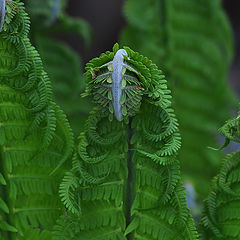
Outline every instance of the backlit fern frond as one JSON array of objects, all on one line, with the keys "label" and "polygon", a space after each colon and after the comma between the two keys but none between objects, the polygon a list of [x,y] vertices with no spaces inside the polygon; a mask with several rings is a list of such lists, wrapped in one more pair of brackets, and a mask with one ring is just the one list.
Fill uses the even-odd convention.
[{"label": "backlit fern frond", "polygon": [[[240,181],[240,151],[227,155],[223,161],[219,174],[215,177],[213,183],[212,190],[208,197],[205,201],[203,215],[200,224],[201,235],[201,239],[213,240],[218,239],[226,239],[231,240],[240,238],[240,231],[239,227],[240,223],[240,218],[239,214],[240,210],[240,187],[239,189]],[[240,134],[239,115],[237,118],[229,120],[224,125],[219,132],[228,139],[239,142]]]},{"label": "backlit fern frond", "polygon": [[[61,204],[58,198],[56,198],[58,185],[67,167],[66,160],[72,155],[73,141],[73,136],[66,117],[60,108],[54,103],[50,80],[44,70],[39,54],[31,44],[28,37],[29,29],[29,18],[25,12],[23,4],[19,1],[8,1],[6,8],[5,24],[0,35],[0,54],[1,58],[0,67],[0,160],[0,190],[1,194],[0,203],[0,233],[1,239],[24,239],[28,240],[33,239],[48,239],[49,234],[32,232],[31,229],[51,230],[61,212]],[[56,171],[55,175],[49,174]],[[63,166],[60,171],[61,164]]]},{"label": "backlit fern frond", "polygon": [[88,239],[135,239],[164,239],[168,240],[179,239],[198,239],[192,218],[186,204],[185,191],[180,177],[179,162],[176,157],[181,144],[177,121],[171,106],[171,96],[166,84],[165,76],[152,61],[127,47],[120,49],[116,43],[112,52],[107,52],[92,60],[87,64],[85,76],[87,80],[86,94],[92,98],[96,105],[85,125],[85,131],[80,135],[76,154],[73,160],[73,169],[65,177],[60,187],[60,194],[67,209],[67,215],[60,218],[55,229],[54,239],[58,240],[73,239],[83,240]]},{"label": "backlit fern frond", "polygon": [[[128,24],[121,36],[122,43],[127,45],[149,57],[166,72],[169,80],[169,85],[175,97],[173,103],[173,105],[179,118],[183,142],[183,146],[179,156],[185,178],[193,182],[201,198],[207,194],[209,180],[216,172],[221,154],[207,149],[207,146],[215,145],[215,131],[224,120],[225,114],[229,112],[230,107],[233,103],[233,98],[226,81],[227,72],[232,56],[233,51],[231,30],[226,16],[221,7],[221,1],[217,0],[210,1],[206,0],[197,1],[189,0],[177,1],[179,0],[145,0],[141,1],[133,0],[129,0],[125,2],[124,11]],[[206,164],[209,168],[205,171]]]}]

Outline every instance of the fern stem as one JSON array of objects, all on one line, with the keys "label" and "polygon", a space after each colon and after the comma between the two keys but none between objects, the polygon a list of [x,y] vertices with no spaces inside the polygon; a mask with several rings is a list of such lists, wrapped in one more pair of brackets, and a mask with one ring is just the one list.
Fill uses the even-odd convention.
[{"label": "fern stem", "polygon": [[[132,163],[133,156],[133,152],[134,151],[130,150],[128,152],[128,175],[126,191],[126,222],[127,226],[129,225],[132,219],[131,216],[131,208],[133,200],[133,184],[134,180],[133,161]],[[131,127],[132,119],[133,118],[130,118],[128,130],[129,133],[128,138],[128,143],[129,149],[133,149],[133,145],[131,145],[130,141],[133,135],[133,131]],[[128,239],[130,238],[128,235]]]}]

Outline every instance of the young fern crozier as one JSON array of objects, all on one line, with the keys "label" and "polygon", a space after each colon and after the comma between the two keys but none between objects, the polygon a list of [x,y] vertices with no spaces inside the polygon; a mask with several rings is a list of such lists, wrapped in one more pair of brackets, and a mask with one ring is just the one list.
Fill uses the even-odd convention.
[{"label": "young fern crozier", "polygon": [[31,44],[28,37],[29,29],[29,19],[21,2],[17,1],[6,1],[6,12],[4,25],[0,37],[0,54],[1,58],[0,65],[0,239],[13,240],[24,240],[33,239],[38,240],[50,239],[51,235],[50,232],[56,220],[61,213],[61,203],[56,196],[59,183],[67,167],[67,164],[60,168],[60,166],[72,155],[73,141],[73,137],[68,123],[64,114],[54,101],[50,82],[48,77],[42,66],[42,62],[38,53]]},{"label": "young fern crozier", "polygon": [[170,92],[167,88],[165,77],[152,61],[127,47],[120,49],[116,43],[112,52],[107,52],[87,63],[86,71],[87,87],[86,94],[91,96],[96,105],[85,125],[85,131],[80,135],[77,150],[73,160],[73,167],[71,172],[67,173],[60,187],[60,194],[68,212],[60,218],[55,229],[54,240],[70,239],[86,240],[125,239],[163,239],[167,240],[180,239],[197,239],[197,235],[192,218],[186,204],[185,193],[180,177],[179,162],[176,156],[181,144],[178,129],[178,124],[171,106],[171,100]]},{"label": "young fern crozier", "polygon": [[[206,240],[218,240],[222,239],[233,240],[240,239],[240,214],[239,216],[240,208],[240,151],[227,155],[223,161],[219,174],[214,178],[211,192],[208,197],[205,201],[203,215],[200,223],[200,227],[201,239]],[[222,146],[225,147],[230,141],[234,141],[240,143],[240,114],[236,118],[228,120],[218,131],[226,138],[226,143]]]}]

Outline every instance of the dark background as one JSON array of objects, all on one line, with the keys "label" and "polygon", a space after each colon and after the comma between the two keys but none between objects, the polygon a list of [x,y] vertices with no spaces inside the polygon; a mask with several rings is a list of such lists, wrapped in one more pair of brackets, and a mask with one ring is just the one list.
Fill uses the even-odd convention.
[{"label": "dark background", "polygon": [[[70,15],[83,18],[89,23],[92,28],[93,34],[92,42],[89,48],[84,47],[82,39],[79,37],[68,36],[65,40],[77,51],[81,57],[84,64],[92,58],[97,56],[106,51],[111,50],[114,43],[118,41],[119,36],[126,23],[122,12],[124,0],[76,0],[70,0],[68,6],[67,11]],[[235,48],[235,55],[233,63],[229,73],[229,80],[235,92],[240,96],[240,26],[240,2],[237,0],[223,0],[223,6],[230,20],[234,32]]]}]

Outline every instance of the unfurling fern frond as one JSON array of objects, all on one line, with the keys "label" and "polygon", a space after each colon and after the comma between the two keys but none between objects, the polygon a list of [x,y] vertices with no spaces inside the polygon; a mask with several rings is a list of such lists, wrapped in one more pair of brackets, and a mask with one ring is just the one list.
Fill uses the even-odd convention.
[{"label": "unfurling fern frond", "polygon": [[[206,147],[216,145],[216,140],[215,131],[225,119],[225,114],[230,112],[232,106],[234,101],[232,95],[226,82],[226,76],[232,56],[232,37],[230,27],[222,8],[219,0],[203,0],[199,1],[187,0],[145,0],[141,1],[135,0],[127,0],[124,7],[124,11],[128,24],[122,34],[121,40],[123,44],[127,45],[152,59],[156,64],[162,68],[167,75],[169,86],[175,96],[173,105],[179,118],[183,143],[179,156],[185,179],[194,183],[194,185],[201,199],[206,196],[209,188],[209,181],[216,173],[221,153],[211,151]],[[207,172],[204,166],[208,166]]]},{"label": "unfurling fern frond", "polygon": [[60,188],[60,194],[67,209],[67,215],[60,218],[55,229],[54,239],[58,240],[71,239],[83,240],[88,239],[119,239],[163,239],[167,240],[180,239],[197,239],[197,235],[192,218],[186,205],[185,192],[180,176],[179,163],[177,159],[177,154],[181,144],[180,136],[178,130],[178,124],[171,106],[171,96],[166,84],[165,76],[152,61],[127,47],[120,49],[116,43],[112,52],[107,52],[89,62],[86,68],[87,89],[85,95],[89,95],[96,105],[85,126],[85,130],[80,136],[76,154],[73,160],[73,168],[65,177]]},{"label": "unfurling fern frond", "polygon": [[225,141],[230,140],[237,142],[240,142],[240,123],[240,114],[238,117],[231,119],[227,121],[226,122],[219,130],[219,133],[225,137],[226,139],[227,140]]},{"label": "unfurling fern frond", "polygon": [[[200,224],[201,235],[201,239],[211,240],[222,239],[234,240],[240,238],[240,217],[239,215],[240,209],[240,152],[240,151],[227,155],[223,160],[221,168],[219,174],[214,178],[213,183],[212,190],[208,197],[205,201],[203,215]],[[240,115],[234,119],[228,120],[219,132],[228,139],[239,142],[240,134]]]},{"label": "unfurling fern frond", "polygon": [[[65,115],[54,101],[50,81],[43,68],[42,62],[38,53],[31,44],[28,37],[29,29],[29,18],[25,12],[23,4],[18,1],[6,1],[6,10],[5,21],[2,32],[0,34],[0,53],[1,57],[0,66],[0,183],[0,239],[24,239],[28,240],[32,239],[41,240],[50,239],[51,233],[39,231],[45,229],[51,231],[54,224],[61,212],[61,203],[56,196],[58,193],[58,185],[65,171],[68,166],[66,160],[71,156],[73,147],[73,136]],[[50,175],[55,169],[56,175]],[[62,165],[61,169],[58,168]]]}]

